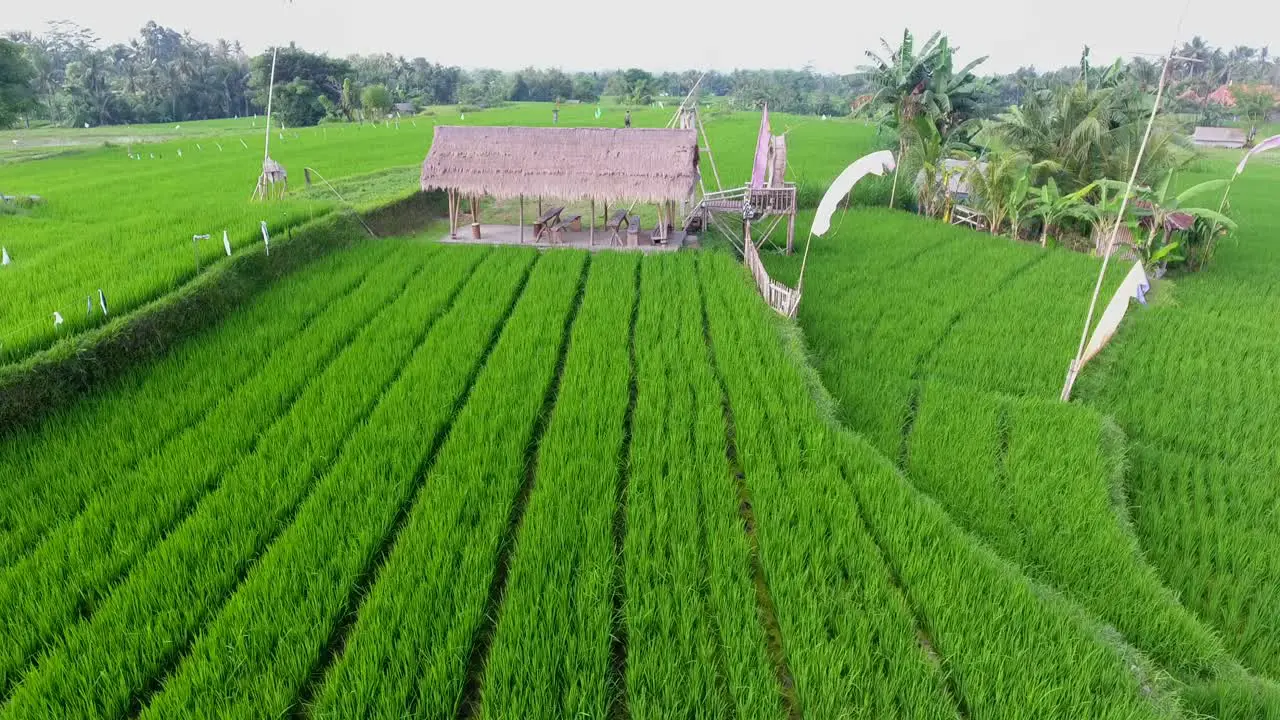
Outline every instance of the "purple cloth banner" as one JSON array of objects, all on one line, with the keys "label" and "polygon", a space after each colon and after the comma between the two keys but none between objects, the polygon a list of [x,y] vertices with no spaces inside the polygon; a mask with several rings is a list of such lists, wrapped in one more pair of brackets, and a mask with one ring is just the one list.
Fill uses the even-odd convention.
[{"label": "purple cloth banner", "polygon": [[768,152],[771,136],[767,104],[763,110],[754,163],[751,182],[751,187],[755,189],[763,188],[765,179]]},{"label": "purple cloth banner", "polygon": [[1246,154],[1239,164],[1236,171],[1237,175],[1243,172],[1249,159],[1253,156],[1262,152],[1273,149],[1280,148],[1280,135],[1275,135],[1259,143],[1251,150]]}]

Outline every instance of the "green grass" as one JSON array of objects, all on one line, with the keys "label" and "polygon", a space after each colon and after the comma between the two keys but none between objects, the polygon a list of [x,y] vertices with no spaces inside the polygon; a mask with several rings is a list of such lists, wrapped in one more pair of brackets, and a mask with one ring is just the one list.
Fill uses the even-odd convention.
[{"label": "green grass", "polygon": [[[827,238],[814,239],[799,316],[822,379],[838,400],[837,417],[867,438],[945,506],[961,525],[1121,633],[1167,672],[1195,685],[1185,692],[1201,713],[1239,717],[1232,704],[1280,715],[1276,685],[1244,676],[1241,668],[1276,677],[1274,628],[1279,620],[1274,483],[1280,464],[1273,438],[1278,437],[1274,351],[1275,270],[1280,256],[1273,241],[1280,229],[1267,201],[1277,170],[1260,162],[1239,179],[1230,197],[1242,231],[1224,243],[1208,271],[1157,282],[1151,307],[1133,309],[1113,345],[1087,368],[1076,394],[1094,410],[1054,403],[1076,344],[1099,260],[1019,244],[888,211],[850,210]],[[1184,185],[1231,174],[1239,153],[1213,153],[1178,181]],[[775,275],[794,282],[797,259],[768,257]],[[1131,442],[1101,442],[1110,423],[1096,411],[1110,414]],[[1104,303],[1125,267],[1116,265],[1103,290]]]},{"label": "green grass", "polygon": [[[294,274],[165,356],[122,373],[82,400],[0,439],[0,717],[675,717],[1218,717],[1280,717],[1276,638],[1278,553],[1275,340],[1274,165],[1259,163],[1231,195],[1243,228],[1207,273],[1160,282],[1152,307],[1133,311],[1113,346],[1087,369],[1074,404],[1056,402],[1098,260],[988,237],[889,210],[854,208],[812,246],[798,331],[762,305],[738,264],[724,253],[640,256],[447,247],[404,239],[356,243]],[[15,263],[0,274],[27,304],[39,304],[98,272],[128,277],[121,313],[190,282],[184,222],[240,222],[236,247],[255,253],[256,208],[229,190],[256,173],[252,128],[211,122],[178,137],[153,127],[141,162],[113,146],[0,167],[0,186],[48,195],[50,203],[0,220]],[[303,164],[318,168],[358,207],[370,209],[414,182],[433,122],[463,122],[450,108],[392,126],[324,126],[272,141],[296,178]],[[865,124],[775,116],[775,131],[789,130],[793,177],[810,196],[878,140]],[[745,181],[758,118],[745,114],[705,117],[724,184]],[[272,209],[277,229],[337,207],[328,191],[315,187]],[[550,124],[549,105],[518,105],[466,114],[466,124]],[[620,124],[620,109],[564,106],[561,125]],[[1239,155],[1214,154],[1180,184],[1224,173]],[[4,351],[19,358],[58,339],[35,329]],[[767,257],[778,278],[794,282],[800,258]],[[647,108],[632,115],[637,126],[663,126],[669,114]],[[103,324],[97,315],[68,322],[67,335]],[[879,203],[880,183],[860,190],[854,204]],[[6,303],[0,333],[28,312]]]},{"label": "green grass", "polygon": [[[489,611],[490,587],[499,568],[499,549],[518,528],[508,526],[516,519],[528,465],[526,450],[537,441],[538,416],[556,387],[557,365],[571,327],[579,293],[586,278],[586,258],[576,252],[548,254],[538,265],[509,321],[424,481],[424,489],[360,610],[343,651],[318,691],[312,713],[315,717],[398,717],[404,711],[435,717],[455,714],[462,700],[474,638]],[[388,625],[400,630],[387,634]]]},{"label": "green grass", "polygon": [[574,325],[557,400],[539,448],[527,509],[511,558],[508,590],[497,621],[482,687],[482,714],[487,717],[605,717],[613,694],[610,671],[615,589],[615,508],[623,476],[619,458],[625,446],[632,370],[630,366],[631,326],[637,301],[636,282],[640,267],[636,256],[605,254],[594,258],[580,309]]},{"label": "green grass", "polygon": [[[339,208],[338,198],[315,176],[312,188],[304,187],[304,168],[313,168],[349,202],[366,209],[413,192],[436,124],[551,125],[550,105],[530,103],[467,114],[465,121],[453,109],[388,124],[332,124],[273,132],[270,154],[290,171],[291,194],[282,202],[260,203],[249,201],[261,166],[262,128],[250,128],[251,119],[203,122],[129,128],[137,143],[83,148],[74,153],[33,162],[0,164],[0,192],[43,196],[45,203],[21,214],[0,214],[0,237],[15,261],[1,272],[7,301],[0,308],[0,362],[15,360],[110,320],[99,311],[85,313],[85,299],[103,289],[114,317],[179,288],[196,277],[196,256],[203,269],[226,258],[221,240],[224,229],[234,249],[263,248],[258,222],[266,220],[273,235]],[[776,116],[775,130],[792,130],[791,176],[815,196],[841,169],[829,149],[838,146],[850,159],[875,142],[868,127],[846,121]],[[714,156],[703,160],[707,181],[713,189],[711,165],[714,160],[726,186],[738,186],[748,179],[759,116],[744,113],[706,118]],[[29,134],[46,142],[120,141],[118,128],[38,129]],[[593,105],[565,105],[561,110],[561,126],[621,127],[621,111],[610,110],[595,120]],[[664,127],[672,110],[638,109],[632,115],[636,127]],[[496,220],[514,220],[516,211],[508,203],[484,210]],[[61,313],[66,323],[55,329],[53,312]],[[192,236],[207,233],[213,237],[193,245]]]}]

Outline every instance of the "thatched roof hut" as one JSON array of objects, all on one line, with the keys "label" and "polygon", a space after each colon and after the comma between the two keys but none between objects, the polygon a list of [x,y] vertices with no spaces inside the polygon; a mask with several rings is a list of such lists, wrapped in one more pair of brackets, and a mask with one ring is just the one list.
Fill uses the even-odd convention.
[{"label": "thatched roof hut", "polygon": [[699,158],[696,130],[676,129],[547,128],[438,126],[421,174],[422,190],[445,189],[467,195],[511,199],[521,196],[538,196],[572,201],[591,200],[607,201],[624,199],[656,203],[689,199],[699,179]]}]

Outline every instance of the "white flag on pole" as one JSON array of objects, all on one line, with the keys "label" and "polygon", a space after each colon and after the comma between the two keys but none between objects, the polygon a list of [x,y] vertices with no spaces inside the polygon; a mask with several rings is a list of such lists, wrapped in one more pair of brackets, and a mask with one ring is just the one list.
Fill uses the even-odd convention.
[{"label": "white flag on pole", "polygon": [[86,316],[91,316],[93,311],[92,295],[86,295]]},{"label": "white flag on pole", "polygon": [[11,264],[12,261],[10,256],[7,251],[7,248],[0,248],[0,265],[6,266]]},{"label": "white flag on pole", "polygon": [[53,311],[54,327],[57,328],[65,322],[59,311]]},{"label": "white flag on pole", "polygon": [[822,237],[830,228],[830,221],[842,198],[849,193],[857,182],[868,174],[880,175],[895,168],[895,160],[891,151],[885,150],[869,154],[853,162],[836,178],[822,198],[812,226],[812,232]]},{"label": "white flag on pole", "polygon": [[269,236],[267,224],[265,220],[260,221],[260,226],[263,239],[266,250],[266,255],[269,256]]},{"label": "white flag on pole", "polygon": [[98,290],[98,297],[100,306],[105,317],[108,313],[108,308],[104,292],[100,287]]},{"label": "white flag on pole", "polygon": [[231,245],[229,241],[228,235],[226,230],[224,228],[223,237],[223,242],[225,251],[228,257],[232,255],[232,250]]},{"label": "white flag on pole", "polygon": [[1104,311],[1089,341],[1081,362],[1081,367],[1104,347],[1117,330],[1128,309],[1131,298],[1142,304],[1146,304],[1145,296],[1150,290],[1150,284],[1141,261],[1137,261],[1124,279]]}]

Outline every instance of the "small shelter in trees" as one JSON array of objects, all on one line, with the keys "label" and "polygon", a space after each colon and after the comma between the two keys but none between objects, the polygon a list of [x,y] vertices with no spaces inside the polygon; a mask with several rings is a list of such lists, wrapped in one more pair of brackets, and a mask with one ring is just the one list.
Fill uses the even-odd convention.
[{"label": "small shelter in trees", "polygon": [[[595,244],[596,203],[603,203],[608,217],[608,203],[646,203],[658,207],[658,222],[650,237],[660,243],[681,225],[677,218],[680,208],[693,201],[699,182],[699,156],[696,132],[682,129],[617,129],[611,128],[438,126],[421,174],[422,190],[445,190],[449,197],[450,236],[456,239],[464,202],[469,202],[473,239],[481,239],[479,199],[485,196],[501,200],[520,199],[521,242],[525,235],[524,201],[529,197],[536,198],[541,216],[543,199],[591,203],[590,244]],[[616,240],[621,229],[633,246],[639,219],[620,209],[608,223]],[[550,210],[557,218],[540,217],[530,237],[540,240],[548,224],[559,227],[558,207]]]},{"label": "small shelter in trees", "polygon": [[1192,141],[1196,146],[1235,149],[1243,148],[1247,140],[1246,131],[1235,128],[1213,127],[1197,126],[1192,137]]}]

